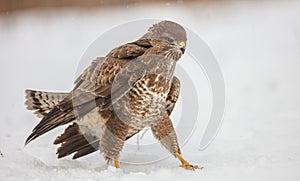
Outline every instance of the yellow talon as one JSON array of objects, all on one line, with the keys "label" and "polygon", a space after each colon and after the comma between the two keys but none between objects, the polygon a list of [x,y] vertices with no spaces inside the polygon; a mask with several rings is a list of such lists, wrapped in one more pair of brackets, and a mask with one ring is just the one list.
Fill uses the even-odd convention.
[{"label": "yellow talon", "polygon": [[120,168],[119,163],[117,159],[114,159],[114,164],[116,168]]},{"label": "yellow talon", "polygon": [[177,151],[175,154],[175,156],[181,161],[182,165],[181,163],[180,167],[191,170],[199,169],[203,169],[203,167],[199,167],[198,165],[192,165],[187,162]]}]

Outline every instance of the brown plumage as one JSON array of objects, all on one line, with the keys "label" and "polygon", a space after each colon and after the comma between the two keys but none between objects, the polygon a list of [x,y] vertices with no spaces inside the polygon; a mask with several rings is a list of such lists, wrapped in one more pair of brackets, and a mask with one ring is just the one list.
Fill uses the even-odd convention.
[{"label": "brown plumage", "polygon": [[73,157],[75,159],[93,152],[99,149],[104,155],[107,160],[115,160],[116,167],[119,167],[117,161],[125,141],[137,133],[145,127],[150,126],[155,136],[172,154],[180,159],[184,167],[191,168],[192,166],[180,158],[180,151],[174,129],[171,121],[169,117],[173,109],[178,97],[180,84],[178,79],[173,76],[176,64],[184,52],[185,48],[186,36],[185,30],[179,25],[170,21],[163,21],[152,26],[146,34],[138,40],[118,47],[112,50],[106,57],[98,58],[92,62],[90,66],[76,79],[74,89],[69,93],[55,93],[26,90],[26,105],[29,110],[35,110],[36,115],[43,118],[33,130],[27,139],[26,144],[49,131],[59,126],[66,124],[71,123],[64,133],[55,140],[53,144],[61,144],[57,151],[59,158],[75,153]]}]

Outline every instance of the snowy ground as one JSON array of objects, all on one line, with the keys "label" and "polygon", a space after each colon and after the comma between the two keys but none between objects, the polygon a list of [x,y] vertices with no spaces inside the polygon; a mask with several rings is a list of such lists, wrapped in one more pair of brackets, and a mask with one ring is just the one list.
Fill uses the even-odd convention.
[{"label": "snowy ground", "polygon": [[[74,9],[54,11],[34,11],[0,15],[0,57],[1,105],[0,151],[3,155],[0,159],[0,172],[1,180],[139,180],[184,180],[300,180],[300,143],[298,139],[300,135],[300,87],[299,82],[300,50],[300,3],[291,1],[256,1],[254,2],[234,2],[203,4],[189,6],[168,4],[146,8],[138,7],[128,7],[113,9],[92,10],[88,12]],[[222,128],[212,145],[202,152],[198,148],[198,128],[183,150],[186,159],[205,167],[204,170],[192,172],[177,167],[179,163],[171,157],[163,161],[139,166],[126,164],[121,164],[122,169],[106,168],[103,158],[97,153],[75,161],[69,158],[57,160],[55,156],[56,148],[51,144],[55,136],[61,133],[62,128],[46,135],[24,148],[24,141],[37,121],[31,113],[24,109],[24,88],[33,88],[47,90],[70,90],[79,59],[91,42],[103,32],[113,26],[141,18],[171,19],[177,21],[196,32],[208,43],[218,60],[224,75],[227,93],[226,113]],[[133,157],[127,159],[137,159]]]}]

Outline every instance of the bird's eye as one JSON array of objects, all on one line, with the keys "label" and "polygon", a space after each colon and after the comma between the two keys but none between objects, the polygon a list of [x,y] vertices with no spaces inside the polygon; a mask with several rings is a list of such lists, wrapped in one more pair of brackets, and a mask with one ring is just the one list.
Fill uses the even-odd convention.
[{"label": "bird's eye", "polygon": [[168,37],[166,37],[166,40],[170,43],[174,43],[176,41],[172,38]]}]

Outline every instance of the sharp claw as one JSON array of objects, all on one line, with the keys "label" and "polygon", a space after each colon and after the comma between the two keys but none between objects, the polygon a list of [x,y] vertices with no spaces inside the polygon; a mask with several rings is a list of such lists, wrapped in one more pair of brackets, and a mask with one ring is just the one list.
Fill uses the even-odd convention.
[{"label": "sharp claw", "polygon": [[197,165],[183,164],[181,165],[180,166],[180,167],[190,170],[196,171],[194,170],[196,169],[200,169],[200,170],[204,168],[205,167],[200,167]]},{"label": "sharp claw", "polygon": [[187,169],[191,170],[189,169],[191,169],[191,165],[186,164],[182,164],[180,167]]},{"label": "sharp claw", "polygon": [[199,167],[198,165],[192,165],[187,162],[180,154],[181,153],[176,152],[174,155],[180,160],[182,164],[181,163],[180,167],[191,170],[195,171],[195,169],[203,169],[203,167]]},{"label": "sharp claw", "polygon": [[199,167],[198,164],[196,169],[200,169],[201,170],[205,168],[203,167]]},{"label": "sharp claw", "polygon": [[194,172],[195,170],[195,169],[193,165],[190,165],[190,167],[191,167]]}]

